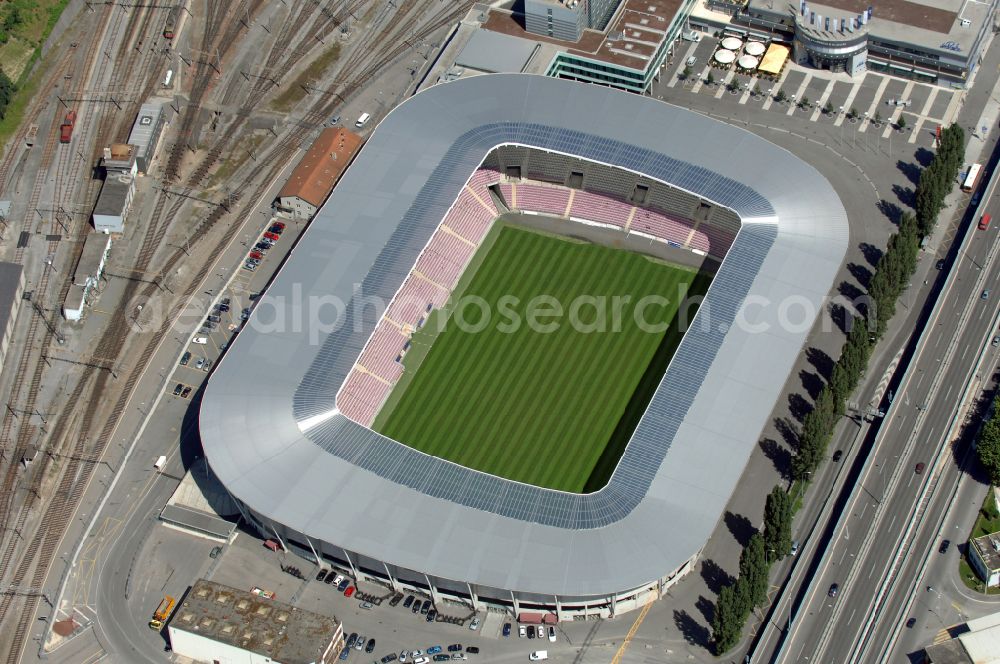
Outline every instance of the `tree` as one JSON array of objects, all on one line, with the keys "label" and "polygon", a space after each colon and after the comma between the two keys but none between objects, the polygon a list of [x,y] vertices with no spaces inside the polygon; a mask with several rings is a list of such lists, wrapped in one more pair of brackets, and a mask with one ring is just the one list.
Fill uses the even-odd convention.
[{"label": "tree", "polygon": [[877,126],[881,124],[882,120],[880,113],[877,110],[873,118],[873,123]]},{"label": "tree", "polygon": [[733,583],[722,588],[716,603],[712,624],[712,630],[715,652],[721,655],[735,646],[740,640],[743,625],[749,613],[749,603],[746,598],[745,585],[740,579]]},{"label": "tree", "polygon": [[759,85],[760,84],[755,84],[753,91],[753,95],[756,97],[760,97],[762,95],[762,91]]},{"label": "tree", "polygon": [[779,90],[774,97],[775,101],[779,103],[783,103],[787,99],[787,95],[783,90]]},{"label": "tree", "polygon": [[1000,485],[1000,418],[995,414],[990,420],[985,423],[980,433],[976,449],[980,461],[990,478],[991,484]]},{"label": "tree", "polygon": [[791,552],[791,529],[793,517],[793,508],[792,501],[788,493],[779,486],[775,486],[767,497],[765,505],[763,539],[772,561],[783,558]]},{"label": "tree", "polygon": [[799,103],[799,107],[803,109],[807,109],[811,107],[811,103],[808,97],[803,96]]},{"label": "tree", "polygon": [[765,603],[769,586],[769,576],[770,566],[767,559],[767,551],[763,537],[760,532],[755,532],[751,537],[747,545],[742,551],[740,559],[740,582],[745,580],[748,598],[752,607],[761,605]]},{"label": "tree", "polygon": [[715,81],[713,73],[710,70],[706,76],[705,83],[710,86],[714,85]]},{"label": "tree", "polygon": [[730,92],[734,92],[739,89],[740,85],[739,81],[735,77],[727,84],[727,88]]},{"label": "tree", "polygon": [[859,113],[856,108],[852,106],[849,111],[848,116],[851,119],[856,119],[859,115]]},{"label": "tree", "polygon": [[832,103],[828,101],[824,107],[823,112],[827,115],[831,115],[834,111],[834,107]]},{"label": "tree", "polygon": [[693,72],[692,68],[686,64],[681,74],[682,80],[689,80]]}]

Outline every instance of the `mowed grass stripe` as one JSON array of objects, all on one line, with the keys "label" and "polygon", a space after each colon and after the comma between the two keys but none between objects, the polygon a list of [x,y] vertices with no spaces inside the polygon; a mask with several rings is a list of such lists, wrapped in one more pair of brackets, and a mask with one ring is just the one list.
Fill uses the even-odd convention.
[{"label": "mowed grass stripe", "polygon": [[[505,226],[466,287],[465,294],[482,297],[495,316],[483,331],[471,334],[456,327],[453,313],[445,330],[439,334],[404,392],[380,429],[384,434],[427,453],[506,478],[567,491],[583,491],[630,402],[640,379],[663,339],[663,334],[640,331],[633,318],[636,301],[653,292],[672,299],[671,306],[655,312],[668,321],[675,315],[677,286],[695,280],[694,271],[664,265],[624,251],[556,238]],[[608,296],[607,317],[611,315],[610,295],[631,296],[633,301],[622,309],[623,330],[587,333],[573,329],[568,320],[569,303],[579,295]],[[564,307],[556,332],[538,334],[524,322],[526,304],[540,294],[554,295]],[[523,323],[513,334],[498,330],[497,304],[505,294],[520,298],[515,308]]]}]

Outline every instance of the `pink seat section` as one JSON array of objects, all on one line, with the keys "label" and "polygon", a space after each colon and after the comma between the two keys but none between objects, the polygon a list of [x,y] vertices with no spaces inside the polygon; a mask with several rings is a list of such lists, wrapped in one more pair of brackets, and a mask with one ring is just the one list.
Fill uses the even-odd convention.
[{"label": "pink seat section", "polygon": [[393,387],[355,368],[349,375],[337,397],[337,406],[339,410],[351,419],[365,426],[371,426],[379,410],[392,388]]},{"label": "pink seat section", "polygon": [[[576,192],[570,215],[580,219],[613,225],[624,228],[630,214],[632,206],[619,200],[609,197],[580,190]],[[520,198],[521,191],[519,186],[518,193]]]},{"label": "pink seat section", "polygon": [[735,239],[735,235],[732,231],[707,224],[703,224],[699,227],[699,231],[703,231],[706,237],[705,241],[709,248],[704,250],[714,257],[722,258],[727,253]]},{"label": "pink seat section", "polygon": [[377,325],[358,362],[370,372],[391,383],[395,382],[403,372],[403,365],[395,360],[402,352],[407,339],[400,330],[384,319]]},{"label": "pink seat section", "polygon": [[518,196],[517,209],[532,211],[559,216],[564,216],[570,194],[569,189],[527,184],[519,184],[517,190]]},{"label": "pink seat section", "polygon": [[491,208],[495,211],[490,212],[466,190],[464,190],[455,204],[445,217],[443,224],[466,239],[474,243],[480,242],[489,229],[492,222],[498,214],[490,201]]},{"label": "pink seat section", "polygon": [[657,211],[638,207],[630,225],[630,231],[651,235],[658,238],[684,246],[690,233],[690,223],[685,223]]},{"label": "pink seat section", "polygon": [[468,182],[468,186],[482,198],[488,202],[489,196],[486,188],[501,181],[501,174],[493,169],[483,168],[475,172]]},{"label": "pink seat section", "polygon": [[430,308],[440,308],[447,301],[448,291],[426,280],[411,276],[406,281],[389,306],[386,315],[389,319],[402,325],[409,325],[416,329],[428,315]]}]

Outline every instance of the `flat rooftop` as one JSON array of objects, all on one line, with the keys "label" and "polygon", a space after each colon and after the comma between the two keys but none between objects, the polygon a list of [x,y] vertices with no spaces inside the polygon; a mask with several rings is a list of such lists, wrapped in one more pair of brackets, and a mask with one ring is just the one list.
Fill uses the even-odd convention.
[{"label": "flat rooftop", "polygon": [[105,215],[112,216],[121,215],[124,211],[132,178],[125,176],[120,176],[116,174],[109,174],[103,185],[93,212],[94,215]]},{"label": "flat rooftop", "polygon": [[994,541],[1000,544],[1000,532],[972,539],[972,543],[977,549],[989,570],[1000,570],[1000,551],[992,545]]},{"label": "flat rooftop", "polygon": [[322,660],[341,626],[337,619],[300,609],[279,601],[266,599],[248,591],[240,590],[211,581],[199,578],[175,611],[169,625],[170,630],[181,630],[252,652],[285,664],[310,664]]},{"label": "flat rooftop", "polygon": [[85,240],[82,253],[74,274],[74,284],[81,286],[85,285],[90,278],[96,277],[105,254],[111,241],[111,236],[107,234],[98,232],[91,232]]},{"label": "flat rooftop", "polygon": [[684,0],[625,0],[605,32],[588,29],[584,31],[580,40],[576,42],[560,40],[527,32],[518,18],[506,10],[491,10],[488,19],[482,26],[487,30],[519,37],[542,43],[557,44],[569,53],[644,72],[662,42],[666,39],[668,30]]}]

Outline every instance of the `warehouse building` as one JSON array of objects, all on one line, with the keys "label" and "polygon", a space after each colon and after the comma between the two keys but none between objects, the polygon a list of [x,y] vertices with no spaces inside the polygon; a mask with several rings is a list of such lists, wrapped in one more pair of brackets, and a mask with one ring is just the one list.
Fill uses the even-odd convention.
[{"label": "warehouse building", "polygon": [[175,611],[168,625],[168,633],[173,653],[200,662],[223,662],[230,664],[328,664],[336,660],[344,643],[343,628],[337,619],[297,608],[255,593],[236,589],[199,578]]},{"label": "warehouse building", "polygon": [[0,262],[0,370],[2,370],[22,300],[24,285],[24,277],[23,268],[18,264],[6,262]]},{"label": "warehouse building", "polygon": [[80,320],[87,302],[93,297],[93,293],[98,286],[110,251],[112,240],[110,235],[103,233],[91,233],[86,238],[81,256],[75,269],[73,282],[63,306],[63,316],[70,321],[76,321]]},{"label": "warehouse building", "polygon": [[313,216],[329,195],[338,180],[360,147],[362,140],[358,135],[343,128],[331,127],[323,130],[293,171],[289,179],[279,193],[277,203],[277,210],[299,219],[308,219]]},{"label": "warehouse building", "polygon": [[111,233],[120,233],[124,232],[125,221],[130,210],[135,191],[135,178],[127,173],[119,173],[111,171],[107,175],[103,185],[92,215],[92,221],[96,231]]},{"label": "warehouse building", "polygon": [[142,105],[128,138],[128,143],[136,147],[136,154],[138,170],[141,174],[146,174],[155,155],[155,151],[163,128],[165,115],[162,102],[147,102]]},{"label": "warehouse building", "polygon": [[950,627],[947,632],[955,637],[924,648],[924,664],[1000,664],[1000,613],[994,613],[967,622],[962,626]]}]

